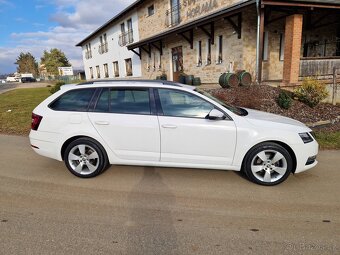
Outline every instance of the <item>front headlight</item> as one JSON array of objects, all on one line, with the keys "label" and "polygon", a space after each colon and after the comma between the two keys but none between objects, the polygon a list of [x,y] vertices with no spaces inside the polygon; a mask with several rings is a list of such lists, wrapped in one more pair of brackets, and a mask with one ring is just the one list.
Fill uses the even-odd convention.
[{"label": "front headlight", "polygon": [[307,144],[305,143],[309,143],[313,141],[313,137],[307,132],[305,133],[299,133],[299,135],[304,143]]}]

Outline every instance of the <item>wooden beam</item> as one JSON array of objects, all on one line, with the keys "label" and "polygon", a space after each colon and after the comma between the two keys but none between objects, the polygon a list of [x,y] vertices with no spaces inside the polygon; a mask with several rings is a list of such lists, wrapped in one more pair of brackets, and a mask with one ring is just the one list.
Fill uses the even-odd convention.
[{"label": "wooden beam", "polygon": [[193,49],[193,29],[189,30],[189,36],[186,35],[185,32],[179,33],[179,35],[180,35],[190,44],[190,48]]},{"label": "wooden beam", "polygon": [[214,44],[215,31],[214,28],[214,22],[211,22],[210,25],[210,32],[204,27],[206,26],[199,26],[199,27],[211,40],[211,44]]},{"label": "wooden beam", "polygon": [[211,35],[211,44],[214,45],[215,33],[215,29],[214,22],[212,22],[210,23]]},{"label": "wooden beam", "polygon": [[261,8],[260,17],[260,32],[259,53],[259,64],[258,77],[258,81],[260,85],[262,81],[262,77],[263,61],[263,55],[264,37],[264,19],[265,15],[264,13],[264,9]]},{"label": "wooden beam", "polygon": [[268,20],[267,23],[264,24],[268,25],[275,22],[285,18],[293,14],[286,14],[288,15],[283,15],[279,17],[275,18],[271,19],[273,20]]},{"label": "wooden beam", "polygon": [[340,21],[332,21],[334,22],[330,22],[322,24],[319,25],[314,27],[314,29],[320,28],[326,26],[337,24],[340,24]]},{"label": "wooden beam", "polygon": [[162,46],[162,40],[159,41],[159,46],[153,42],[153,43],[150,44],[157,49],[160,53],[160,55],[163,55],[163,48],[162,50],[163,46],[162,48],[163,44]]},{"label": "wooden beam", "polygon": [[243,18],[242,13],[239,13],[238,16],[238,29],[239,27],[238,34],[238,39],[241,39],[242,37],[242,23],[243,21],[242,16]]},{"label": "wooden beam", "polygon": [[133,51],[141,60],[141,53],[136,51],[135,49],[131,49],[132,53]]},{"label": "wooden beam", "polygon": [[312,23],[311,27],[314,27],[319,23],[326,18],[330,17],[329,16],[329,14],[326,14],[322,16],[314,22]]},{"label": "wooden beam", "polygon": [[285,6],[302,7],[306,7],[323,8],[336,9],[340,9],[340,5],[330,5],[325,4],[325,5],[313,3],[302,3],[282,1],[281,2],[271,1],[262,1],[262,5],[266,5],[281,6]]},{"label": "wooden beam", "polygon": [[[238,13],[237,15],[226,17],[225,18],[233,28],[238,35],[238,39],[241,39],[242,35],[242,13]],[[235,16],[237,16],[237,24],[231,19]]]},{"label": "wooden beam", "polygon": [[151,53],[150,44],[148,45],[149,47],[149,49],[145,49],[143,44],[143,46],[140,46],[140,49],[146,52],[149,56],[150,57],[151,57]]}]

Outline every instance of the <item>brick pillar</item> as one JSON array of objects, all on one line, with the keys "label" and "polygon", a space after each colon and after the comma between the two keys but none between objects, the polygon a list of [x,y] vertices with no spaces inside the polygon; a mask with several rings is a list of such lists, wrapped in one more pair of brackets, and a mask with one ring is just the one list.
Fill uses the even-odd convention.
[{"label": "brick pillar", "polygon": [[285,44],[284,55],[283,78],[283,82],[286,84],[293,84],[298,82],[300,65],[301,46],[302,40],[302,35],[303,15],[299,14],[295,14],[286,18],[285,33]]}]

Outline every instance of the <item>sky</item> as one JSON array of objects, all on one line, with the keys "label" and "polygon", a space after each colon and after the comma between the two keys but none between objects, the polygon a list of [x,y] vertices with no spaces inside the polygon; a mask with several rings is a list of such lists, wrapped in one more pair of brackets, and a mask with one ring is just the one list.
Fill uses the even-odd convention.
[{"label": "sky", "polygon": [[74,46],[100,26],[113,17],[135,0],[108,0],[104,1],[92,0],[0,0],[0,74],[14,73],[17,67],[14,63],[21,52],[30,52],[35,58],[39,62],[44,50],[49,50],[52,48],[57,48],[63,51],[71,63],[74,69],[82,69],[83,65],[82,61],[81,48]]}]

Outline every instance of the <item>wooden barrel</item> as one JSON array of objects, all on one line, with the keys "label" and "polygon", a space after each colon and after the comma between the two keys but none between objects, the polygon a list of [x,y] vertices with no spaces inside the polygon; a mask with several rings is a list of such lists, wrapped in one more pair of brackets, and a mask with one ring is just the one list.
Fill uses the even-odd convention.
[{"label": "wooden barrel", "polygon": [[251,85],[252,81],[252,78],[250,73],[245,71],[246,70],[241,70],[236,73],[239,78],[240,84],[240,85],[244,86],[248,86]]},{"label": "wooden barrel", "polygon": [[193,81],[193,85],[196,86],[197,86],[201,85],[201,81],[200,77],[194,77]]},{"label": "wooden barrel", "polygon": [[187,75],[185,80],[187,81],[185,83],[189,85],[193,85],[193,83],[194,75]]},{"label": "wooden barrel", "polygon": [[160,76],[160,80],[167,80],[167,75],[165,74],[163,74]]},{"label": "wooden barrel", "polygon": [[179,76],[179,83],[185,84],[186,82],[186,75],[182,74]]},{"label": "wooden barrel", "polygon": [[224,88],[226,88],[235,87],[239,85],[239,79],[237,75],[233,73],[229,73],[229,72],[221,75],[219,79],[219,84]]}]

